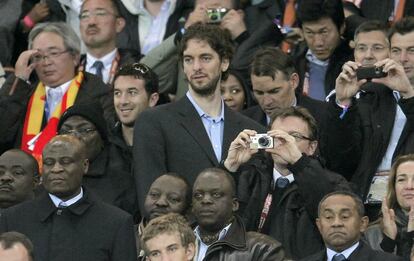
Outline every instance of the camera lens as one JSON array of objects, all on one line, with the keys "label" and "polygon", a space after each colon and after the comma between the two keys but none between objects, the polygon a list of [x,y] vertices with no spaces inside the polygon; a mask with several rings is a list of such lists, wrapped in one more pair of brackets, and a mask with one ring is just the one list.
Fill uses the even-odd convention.
[{"label": "camera lens", "polygon": [[258,144],[263,147],[265,147],[269,146],[270,142],[269,138],[267,137],[260,137],[258,140]]},{"label": "camera lens", "polygon": [[212,21],[216,21],[218,19],[218,15],[216,14],[211,14],[210,17],[211,22]]}]

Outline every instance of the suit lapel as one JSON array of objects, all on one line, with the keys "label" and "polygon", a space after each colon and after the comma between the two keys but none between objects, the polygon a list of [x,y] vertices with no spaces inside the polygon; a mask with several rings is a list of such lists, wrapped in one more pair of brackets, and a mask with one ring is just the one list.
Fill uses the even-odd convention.
[{"label": "suit lapel", "polygon": [[209,138],[206,131],[201,119],[194,107],[185,95],[184,97],[177,102],[176,107],[178,108],[178,112],[181,116],[181,123],[184,128],[194,139],[198,143],[202,149],[213,163],[216,167],[219,163],[216,157]]}]

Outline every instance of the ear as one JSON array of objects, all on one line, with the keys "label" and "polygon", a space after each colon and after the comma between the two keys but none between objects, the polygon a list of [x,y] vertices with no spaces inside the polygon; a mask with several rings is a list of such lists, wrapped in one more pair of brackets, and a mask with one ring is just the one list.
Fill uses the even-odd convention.
[{"label": "ear", "polygon": [[[72,54],[73,58],[73,62],[75,67],[79,65],[80,61],[80,55],[78,54]],[[75,72],[75,76],[76,74],[78,72]]]},{"label": "ear", "polygon": [[116,20],[116,32],[119,33],[123,30],[126,24],[126,22],[124,18],[122,17],[117,17]]},{"label": "ear", "polygon": [[221,70],[222,72],[226,72],[228,70],[230,63],[230,62],[228,58],[222,58],[221,65]]},{"label": "ear", "polygon": [[309,144],[308,148],[308,152],[307,155],[314,155],[315,152],[318,146],[318,141],[310,141]]},{"label": "ear", "polygon": [[195,255],[195,244],[193,243],[189,243],[189,244],[186,248],[186,257],[187,261],[192,261]]},{"label": "ear", "polygon": [[89,161],[88,159],[84,159],[83,164],[82,162],[83,172],[84,176],[88,171],[89,167]]},{"label": "ear", "polygon": [[157,93],[152,93],[149,98],[149,104],[148,102],[149,107],[154,107],[157,103],[159,99],[159,94]]},{"label": "ear", "polygon": [[365,230],[366,230],[369,223],[369,218],[367,216],[363,216],[361,219],[360,230],[361,233],[365,232]]},{"label": "ear", "polygon": [[295,89],[298,87],[299,83],[299,75],[296,73],[292,73],[289,80],[290,83],[294,90]]},{"label": "ear", "polygon": [[233,198],[232,207],[233,213],[238,211],[239,207],[239,203],[237,198]]},{"label": "ear", "polygon": [[322,230],[321,226],[321,223],[319,222],[321,222],[319,218],[318,219],[317,217],[315,222],[320,233],[321,233],[321,228]]}]

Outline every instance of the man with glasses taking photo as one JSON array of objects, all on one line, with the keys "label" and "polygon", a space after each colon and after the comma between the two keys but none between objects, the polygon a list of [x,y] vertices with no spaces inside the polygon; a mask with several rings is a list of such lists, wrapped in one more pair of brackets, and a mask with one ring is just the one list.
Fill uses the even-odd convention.
[{"label": "man with glasses taking photo", "polygon": [[317,216],[317,207],[321,198],[328,193],[338,188],[348,189],[345,179],[339,175],[326,170],[314,155],[318,145],[318,133],[316,121],[304,107],[286,107],[275,111],[271,115],[271,125],[266,137],[270,145],[266,149],[262,148],[266,153],[258,153],[258,149],[254,148],[254,137],[258,132],[251,130],[243,130],[231,144],[224,165],[227,170],[231,172],[237,181],[237,193],[240,205],[239,212],[245,222],[247,231],[255,231],[267,234],[283,244],[287,258],[299,259],[318,251],[323,248],[323,242],[315,225],[314,221]]},{"label": "man with glasses taking photo", "polygon": [[[59,117],[72,105],[80,103],[97,103],[104,111],[106,120],[113,118],[113,107],[109,94],[109,88],[93,75],[77,71],[80,53],[80,41],[75,32],[65,23],[42,23],[33,28],[29,36],[29,50],[22,52],[15,66],[15,77],[10,77],[0,91],[0,121],[2,125],[0,132],[0,151],[15,147],[19,147],[35,156],[40,161],[43,146],[56,134]],[[36,77],[31,77],[32,70],[36,71]]]}]

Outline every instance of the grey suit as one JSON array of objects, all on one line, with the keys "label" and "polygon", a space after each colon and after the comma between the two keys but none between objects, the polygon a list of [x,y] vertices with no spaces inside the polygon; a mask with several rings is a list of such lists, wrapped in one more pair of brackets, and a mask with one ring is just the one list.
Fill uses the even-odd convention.
[{"label": "grey suit", "polygon": [[[186,177],[191,186],[199,173],[204,169],[210,167],[218,167],[220,164],[215,155],[209,138],[202,122],[194,107],[186,96],[174,103],[164,105],[142,112],[136,122],[134,130],[134,146],[133,150],[135,178],[137,187],[138,200],[142,211],[145,196],[152,182],[158,177],[167,172],[175,172]],[[252,120],[238,113],[232,111],[225,106],[224,109],[224,126],[222,148],[222,159],[226,159],[228,149],[230,144],[241,131],[245,129],[253,129],[259,132],[265,132],[264,128]]]}]

